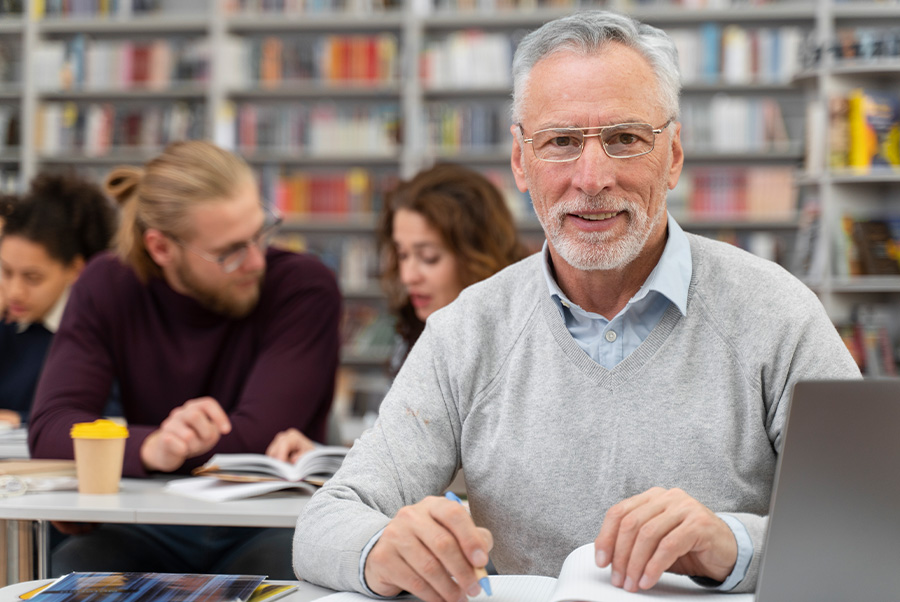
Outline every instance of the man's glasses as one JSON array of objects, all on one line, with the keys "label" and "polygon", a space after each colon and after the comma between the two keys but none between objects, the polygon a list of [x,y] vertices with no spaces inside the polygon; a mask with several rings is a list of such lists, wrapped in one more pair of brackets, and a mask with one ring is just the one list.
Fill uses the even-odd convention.
[{"label": "man's glasses", "polygon": [[283,222],[283,217],[264,205],[265,221],[261,230],[250,240],[237,243],[230,249],[218,255],[213,255],[197,249],[186,243],[176,236],[166,233],[165,235],[178,245],[206,260],[218,264],[225,274],[234,272],[242,265],[248,256],[250,247],[254,246],[264,253],[268,248]]},{"label": "man's glasses", "polygon": [[[580,128],[568,127],[544,129],[534,132],[531,138],[523,138],[525,143],[531,144],[536,158],[542,161],[558,163],[575,161],[582,155],[586,137],[599,137],[606,155],[618,159],[635,157],[650,153],[654,148],[656,135],[661,133],[672,123],[671,119],[657,129],[646,123],[628,123],[597,127],[586,127]],[[519,124],[520,131],[524,137],[524,128]],[[596,133],[586,133],[592,130]]]}]

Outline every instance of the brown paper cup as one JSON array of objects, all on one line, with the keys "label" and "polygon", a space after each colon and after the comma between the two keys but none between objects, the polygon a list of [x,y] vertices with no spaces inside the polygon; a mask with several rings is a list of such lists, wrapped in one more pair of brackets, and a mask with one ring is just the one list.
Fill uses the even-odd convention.
[{"label": "brown paper cup", "polygon": [[122,472],[126,438],[104,438],[100,439],[78,438],[73,438],[75,461],[79,492],[85,494],[110,494],[118,492]]}]

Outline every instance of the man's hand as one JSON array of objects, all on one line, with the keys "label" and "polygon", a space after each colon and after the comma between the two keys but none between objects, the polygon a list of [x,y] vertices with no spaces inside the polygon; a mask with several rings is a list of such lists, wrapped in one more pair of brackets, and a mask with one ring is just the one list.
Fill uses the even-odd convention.
[{"label": "man's hand", "polygon": [[611,584],[632,592],[653,587],[665,571],[693,576],[708,577],[717,581],[724,581],[733,570],[737,557],[737,546],[732,530],[709,509],[683,491],[675,489],[654,488],[623,501],[610,508],[605,517],[599,534],[595,541],[597,564],[602,567],[612,564]]},{"label": "man's hand", "polygon": [[147,470],[170,472],[176,470],[188,459],[202,454],[210,450],[219,440],[221,436],[230,432],[231,426],[228,416],[216,400],[210,397],[204,397],[191,400],[173,410],[156,431],[150,434],[143,442],[140,453],[142,462]]},{"label": "man's hand", "polygon": [[315,444],[301,432],[295,428],[291,428],[277,433],[267,448],[265,454],[276,459],[292,463],[296,462],[302,455],[311,450],[315,449]]},{"label": "man's hand", "polygon": [[429,497],[416,504],[401,508],[371,550],[366,561],[365,570],[366,585],[375,593],[384,596],[395,596],[404,590],[427,602],[465,602],[466,594],[474,596],[481,590],[474,568],[483,568],[488,562],[488,553],[493,546],[493,537],[487,529],[476,527],[465,508],[460,504],[441,497]]},{"label": "man's hand", "polygon": [[4,409],[0,409],[0,422],[8,424],[14,428],[18,428],[21,424],[21,418],[18,412],[12,410]]}]

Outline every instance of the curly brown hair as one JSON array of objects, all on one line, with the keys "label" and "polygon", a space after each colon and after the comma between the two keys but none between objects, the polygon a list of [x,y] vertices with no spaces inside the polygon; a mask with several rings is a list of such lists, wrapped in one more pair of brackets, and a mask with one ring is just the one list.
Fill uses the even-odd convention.
[{"label": "curly brown hair", "polygon": [[471,169],[455,164],[445,163],[420,172],[410,180],[402,182],[387,196],[381,217],[378,235],[383,262],[382,284],[387,294],[389,307],[396,318],[396,330],[410,349],[424,328],[424,322],[418,319],[399,277],[399,264],[393,239],[393,226],[395,213],[401,209],[413,211],[424,217],[428,224],[438,232],[445,246],[457,259],[459,282],[465,287],[484,279],[526,256],[528,252],[519,239],[516,224],[501,192],[483,175]]}]

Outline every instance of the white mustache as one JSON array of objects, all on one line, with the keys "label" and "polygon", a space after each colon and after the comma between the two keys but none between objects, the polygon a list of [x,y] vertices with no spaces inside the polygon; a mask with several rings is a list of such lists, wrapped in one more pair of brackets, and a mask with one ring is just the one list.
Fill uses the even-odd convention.
[{"label": "white mustache", "polygon": [[568,200],[558,204],[553,207],[553,213],[556,218],[561,219],[570,214],[591,213],[616,213],[624,211],[633,214],[633,203],[626,199],[604,195],[595,197],[585,197]]}]

